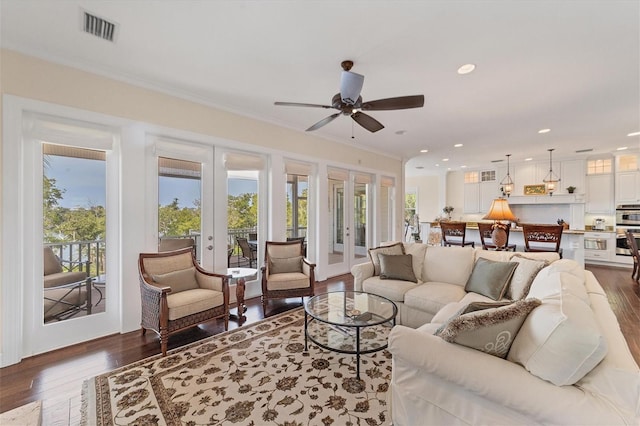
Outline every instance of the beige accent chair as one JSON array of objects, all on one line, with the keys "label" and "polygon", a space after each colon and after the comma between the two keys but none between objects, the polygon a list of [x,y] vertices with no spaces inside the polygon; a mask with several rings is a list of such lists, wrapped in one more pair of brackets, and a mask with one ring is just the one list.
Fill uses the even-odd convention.
[{"label": "beige accent chair", "polygon": [[139,269],[142,311],[141,325],[144,335],[147,329],[155,331],[160,337],[162,355],[166,356],[168,339],[170,335],[215,318],[224,318],[224,329],[228,330],[229,312],[229,276],[207,272],[198,265],[194,257],[192,248],[185,248],[180,250],[156,253],[140,253],[139,258]]},{"label": "beige accent chair", "polygon": [[[75,263],[68,261],[62,261],[53,251],[51,247],[45,246],[43,250],[44,270],[43,284],[44,290],[44,321],[69,319],[81,310],[86,310],[89,315],[91,311],[91,280],[88,276],[89,262]],[[73,270],[75,266],[79,266],[81,270]]]},{"label": "beige accent chair", "polygon": [[266,306],[269,299],[280,299],[284,298],[314,296],[315,275],[314,271],[315,265],[303,257],[303,241],[298,241],[279,242],[267,241],[265,248],[265,262],[261,269],[262,273],[262,297],[263,313],[266,317]]}]

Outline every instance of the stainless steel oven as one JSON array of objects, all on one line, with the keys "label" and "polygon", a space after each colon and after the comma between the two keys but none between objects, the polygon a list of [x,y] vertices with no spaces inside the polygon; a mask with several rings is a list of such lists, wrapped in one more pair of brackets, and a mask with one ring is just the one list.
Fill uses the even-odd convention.
[{"label": "stainless steel oven", "polygon": [[626,234],[627,230],[631,230],[640,245],[640,205],[634,205],[618,205],[616,209],[616,255],[625,256],[632,256],[628,246]]}]

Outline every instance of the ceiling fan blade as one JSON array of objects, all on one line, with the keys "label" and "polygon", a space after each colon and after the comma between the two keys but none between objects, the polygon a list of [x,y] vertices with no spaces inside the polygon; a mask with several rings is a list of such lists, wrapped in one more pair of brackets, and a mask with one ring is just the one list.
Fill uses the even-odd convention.
[{"label": "ceiling fan blade", "polygon": [[368,115],[361,112],[357,112],[352,114],[351,115],[352,119],[367,130],[373,133],[379,131],[385,127],[379,122],[372,117]]},{"label": "ceiling fan blade", "polygon": [[293,106],[308,107],[312,107],[328,109],[334,108],[332,106],[316,104],[303,103],[287,102],[274,102],[274,105],[281,106]]},{"label": "ceiling fan blade", "polygon": [[412,96],[408,96],[389,98],[370,101],[363,103],[361,107],[364,110],[392,110],[416,108],[423,107],[424,103],[424,95],[416,95]]},{"label": "ceiling fan blade", "polygon": [[364,80],[364,76],[359,74],[348,71],[343,71],[341,75],[341,79],[340,90],[341,98],[343,102],[349,105],[353,105],[357,102],[361,92]]},{"label": "ceiling fan blade", "polygon": [[321,120],[313,125],[307,129],[305,130],[308,131],[313,131],[318,129],[322,127],[332,121],[340,115],[342,114],[340,113],[335,113]]}]

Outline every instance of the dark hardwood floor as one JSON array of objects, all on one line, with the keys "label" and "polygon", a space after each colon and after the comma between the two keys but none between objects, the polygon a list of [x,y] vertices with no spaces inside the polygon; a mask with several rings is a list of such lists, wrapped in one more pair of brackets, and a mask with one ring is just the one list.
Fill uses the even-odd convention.
[{"label": "dark hardwood floor", "polygon": [[[82,382],[86,379],[159,353],[160,348],[156,335],[148,332],[144,337],[140,331],[109,336],[47,353],[24,359],[21,363],[0,369],[0,412],[4,412],[32,401],[43,400],[43,424],[78,424],[80,420],[80,397]],[[605,290],[635,359],[640,364],[640,289],[630,276],[630,269],[625,269],[588,265],[588,269],[594,273]],[[223,332],[223,321],[212,321],[169,338],[169,350]],[[317,292],[335,291],[353,288],[353,277],[349,274],[332,278],[317,284]],[[300,298],[269,302],[267,316],[300,306]],[[247,301],[246,324],[263,319],[262,308],[259,297]],[[229,329],[238,328],[238,321],[230,320]]]}]

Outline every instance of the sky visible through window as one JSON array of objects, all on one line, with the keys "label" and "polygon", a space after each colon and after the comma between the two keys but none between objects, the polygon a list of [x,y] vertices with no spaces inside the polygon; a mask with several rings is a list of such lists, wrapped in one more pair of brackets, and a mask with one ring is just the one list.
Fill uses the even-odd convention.
[{"label": "sky visible through window", "polygon": [[[57,156],[49,156],[49,165],[45,170],[46,177],[55,179],[57,188],[66,190],[58,204],[62,207],[71,208],[98,206],[105,206],[105,163],[100,161]],[[159,200],[160,205],[170,204],[178,193],[179,207],[194,207],[194,201],[200,198],[200,184],[199,180],[161,177]],[[229,195],[237,196],[242,193],[257,193],[257,181],[252,179],[232,178],[228,182]]]}]

